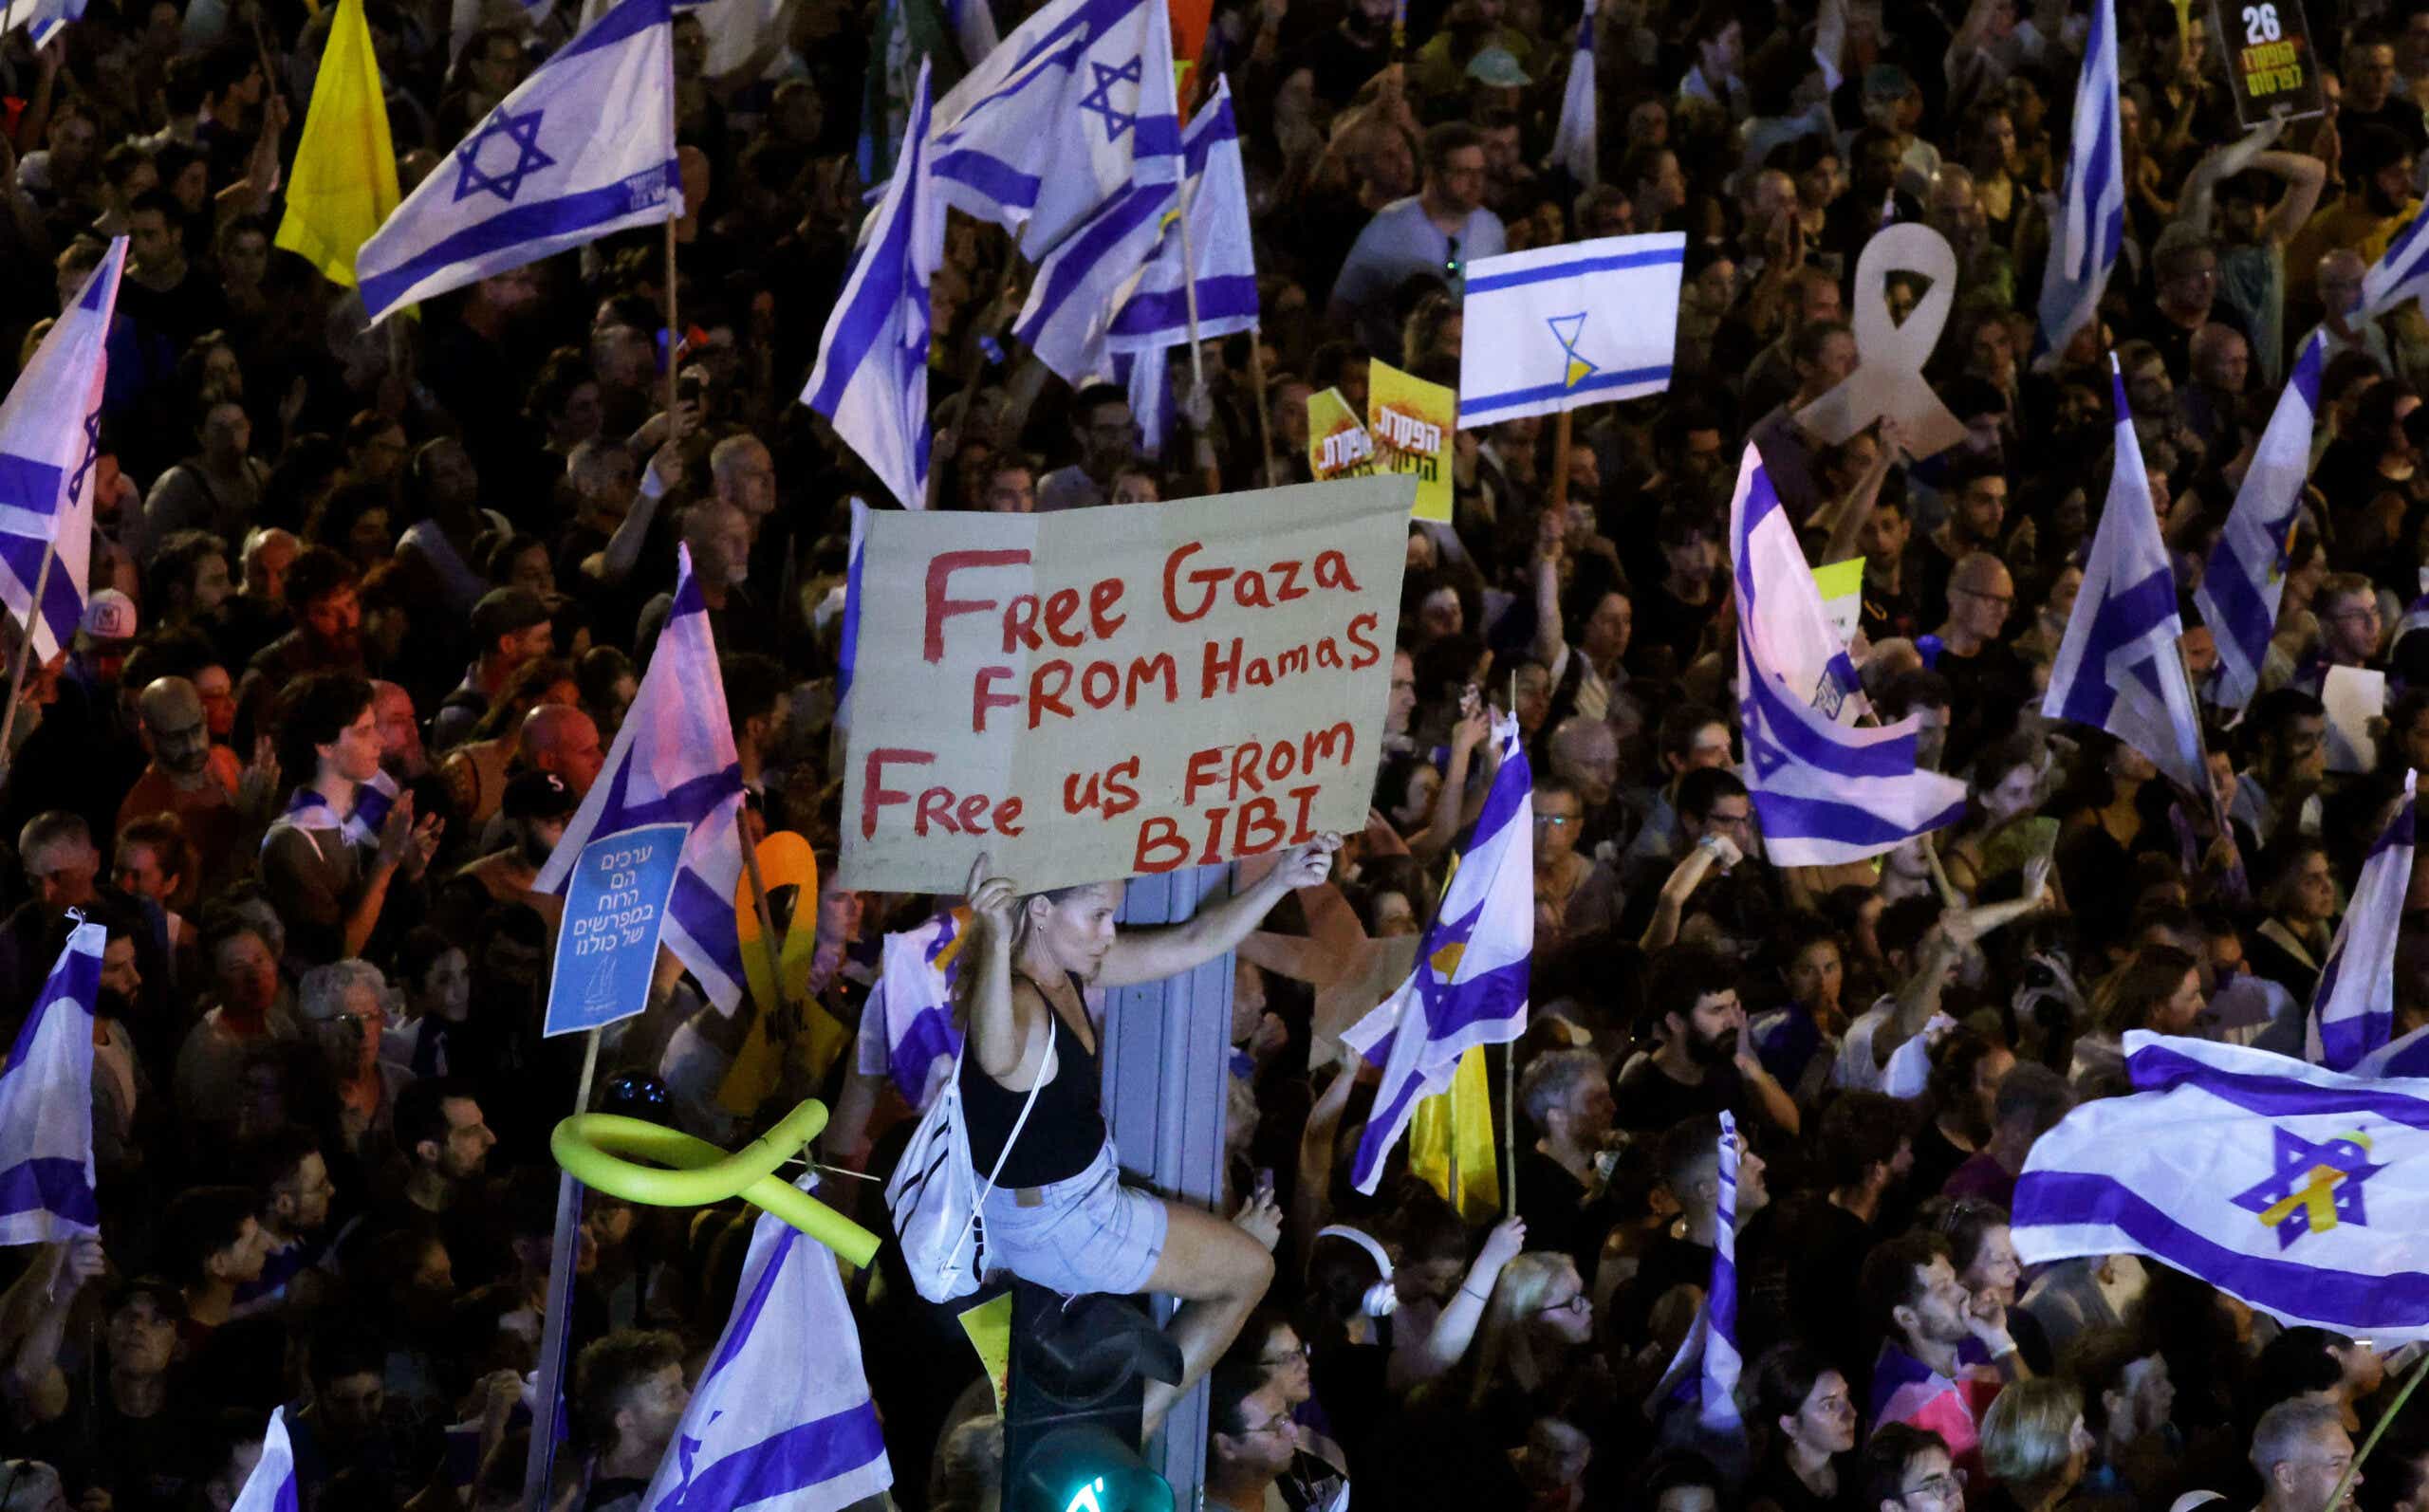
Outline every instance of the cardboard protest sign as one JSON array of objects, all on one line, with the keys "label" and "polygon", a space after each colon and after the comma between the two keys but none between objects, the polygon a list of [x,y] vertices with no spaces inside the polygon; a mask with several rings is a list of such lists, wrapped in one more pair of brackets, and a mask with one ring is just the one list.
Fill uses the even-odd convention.
[{"label": "cardboard protest sign", "polygon": [[1365,822],[1384,715],[1414,482],[1381,476],[1177,502],[1151,508],[1109,507],[1040,515],[881,511],[870,521],[844,798],[843,882],[855,890],[957,892],[978,853],[1025,893],[1261,854]]},{"label": "cardboard protest sign", "polygon": [[[1963,439],[1966,430],[1938,396],[1922,373],[1952,309],[1958,279],[1955,252],[1941,233],[1920,223],[1908,222],[1885,227],[1866,241],[1860,255],[1852,293],[1851,323],[1861,365],[1843,381],[1795,415],[1800,426],[1827,445],[1838,445],[1885,414],[1898,421],[1910,456],[1930,457]],[[1902,271],[1921,274],[1930,282],[1921,299],[1901,323],[1892,317],[1885,286],[1891,274]]]},{"label": "cardboard protest sign", "polygon": [[1449,523],[1453,514],[1453,485],[1450,451],[1452,433],[1456,430],[1457,397],[1455,390],[1420,379],[1376,359],[1369,365],[1368,430],[1375,443],[1380,470],[1418,479],[1415,519]]},{"label": "cardboard protest sign", "polygon": [[1375,452],[1369,433],[1338,388],[1328,388],[1310,396],[1307,408],[1309,464],[1313,478],[1320,482],[1338,477],[1363,477],[1375,472]]},{"label": "cardboard protest sign", "polygon": [[2242,125],[2259,125],[2280,108],[2295,119],[2320,116],[2325,110],[2324,93],[2301,0],[2213,0],[2213,30]]}]

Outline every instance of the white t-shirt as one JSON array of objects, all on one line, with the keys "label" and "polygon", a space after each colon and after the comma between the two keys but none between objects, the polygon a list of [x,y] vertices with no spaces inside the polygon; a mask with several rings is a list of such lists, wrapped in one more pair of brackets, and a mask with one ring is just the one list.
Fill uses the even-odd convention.
[{"label": "white t-shirt", "polygon": [[1891,1022],[1898,1008],[1895,997],[1884,995],[1848,1025],[1832,1075],[1832,1084],[1840,1089],[1879,1091],[1902,1099],[1920,1097],[1928,1082],[1930,1047],[1956,1025],[1956,1021],[1945,1014],[1936,1013],[1921,1030],[1892,1052],[1884,1065],[1876,1059],[1873,1046],[1875,1036]]}]

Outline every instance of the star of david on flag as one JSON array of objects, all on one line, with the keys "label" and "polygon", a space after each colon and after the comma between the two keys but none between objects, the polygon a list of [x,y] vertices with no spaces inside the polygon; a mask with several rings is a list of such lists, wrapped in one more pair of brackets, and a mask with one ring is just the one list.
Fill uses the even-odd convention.
[{"label": "star of david on flag", "polygon": [[1118,109],[1112,102],[1111,92],[1117,83],[1127,83],[1133,87],[1133,103],[1137,103],[1135,91],[1142,77],[1143,59],[1135,56],[1125,65],[1116,68],[1091,59],[1089,65],[1097,86],[1081,100],[1080,109],[1102,118],[1108,143],[1114,141],[1136,123],[1137,116]]},{"label": "star of david on flag", "polygon": [[1361,1191],[1374,1191],[1390,1152],[1405,1132],[1419,1098],[1446,1090],[1461,1055],[1474,1046],[1515,1041],[1526,1027],[1528,973],[1534,931],[1531,776],[1514,718],[1504,717],[1493,730],[1501,763],[1413,973],[1390,998],[1344,1034],[1344,1042],[1383,1068],[1382,1082],[1353,1163],[1352,1179]]},{"label": "star of david on flag", "polygon": [[[556,166],[558,160],[541,149],[537,138],[544,112],[537,109],[521,113],[510,113],[501,106],[477,132],[457,148],[455,155],[459,169],[454,198],[457,203],[479,192],[493,193],[502,200],[511,204],[527,177],[542,169]],[[481,167],[482,147],[495,138],[510,143],[515,161],[502,172],[491,174]]]},{"label": "star of david on flag", "polygon": [[2236,1205],[2253,1212],[2276,1232],[2280,1248],[2290,1247],[2307,1234],[2326,1232],[2343,1223],[2364,1225],[2364,1183],[2385,1168],[2370,1163],[2368,1136],[2356,1133],[2314,1143],[2285,1128],[2275,1129],[2274,1171],[2233,1199]]},{"label": "star of david on flag", "polygon": [[2018,1255],[2029,1265],[2072,1257],[2131,1252],[2183,1271],[2282,1320],[2389,1342],[2429,1339],[2429,1275],[2416,1237],[2429,1222],[2429,1079],[2349,1075],[2251,1047],[2133,1031],[2123,1041],[2133,1095],[2083,1103],[2034,1144],[2014,1192],[2012,1234]]},{"label": "star of david on flag", "polygon": [[363,242],[355,259],[358,286],[368,319],[375,323],[400,306],[534,262],[621,230],[660,223],[684,212],[673,137],[671,0],[620,0],[586,26],[508,97],[454,153],[455,171],[434,173]]}]

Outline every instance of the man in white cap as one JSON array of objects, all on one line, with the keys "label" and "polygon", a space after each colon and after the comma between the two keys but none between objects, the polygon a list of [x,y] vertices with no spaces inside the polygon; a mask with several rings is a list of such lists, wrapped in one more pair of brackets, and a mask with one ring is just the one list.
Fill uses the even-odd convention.
[{"label": "man in white cap", "polygon": [[102,700],[114,695],[125,659],[139,632],[139,615],[134,601],[122,592],[106,588],[91,594],[82,617],[67,673]]}]

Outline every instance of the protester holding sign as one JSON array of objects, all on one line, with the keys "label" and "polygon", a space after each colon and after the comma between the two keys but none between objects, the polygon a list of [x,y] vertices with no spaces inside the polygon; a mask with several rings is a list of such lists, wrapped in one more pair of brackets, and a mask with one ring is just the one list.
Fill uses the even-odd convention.
[{"label": "protester holding sign", "polygon": [[1273,1278],[1271,1252],[1281,1226],[1270,1193],[1253,1197],[1232,1224],[1122,1185],[1099,1106],[1100,1024],[1089,1018],[1084,990],[1155,981],[1191,970],[1236,947],[1290,890],[1320,885],[1329,873],[1341,838],[1328,834],[1289,849],[1254,887],[1200,911],[1189,923],[1162,930],[1122,931],[1113,926],[1121,891],[1112,883],[1076,885],[1018,897],[1011,881],[990,875],[982,854],[966,889],[977,935],[972,944],[969,1044],[960,1070],[974,1167],[996,1172],[997,1186],[981,1206],[992,1258],[1019,1277],[1067,1294],[1160,1292],[1185,1300],[1168,1329],[1182,1352],[1182,1380],[1150,1385],[1145,1412],[1149,1432],[1228,1347]]}]

